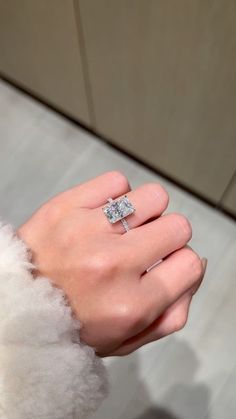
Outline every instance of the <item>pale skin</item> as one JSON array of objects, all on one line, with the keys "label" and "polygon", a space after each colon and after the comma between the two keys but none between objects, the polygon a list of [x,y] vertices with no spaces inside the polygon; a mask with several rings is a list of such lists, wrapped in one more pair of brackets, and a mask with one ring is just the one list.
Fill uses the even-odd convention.
[{"label": "pale skin", "polygon": [[[192,297],[199,287],[203,278],[206,266],[206,259],[202,259],[187,245],[192,235],[191,224],[182,214],[170,214],[162,215],[168,204],[168,194],[159,184],[151,183],[143,185],[135,190],[131,190],[127,179],[121,172],[108,172],[85,183],[59,194],[40,207],[28,221],[18,229],[18,234],[31,250],[33,261],[36,267],[35,273],[50,278],[54,285],[63,290],[74,314],[81,322],[81,340],[93,347],[99,356],[125,355],[150,342],[160,339],[183,328],[186,323]],[[126,233],[121,223],[110,224],[102,210],[109,196],[114,199],[126,194],[137,210],[126,219],[132,229]],[[148,272],[145,271],[158,261],[162,261]]]}]

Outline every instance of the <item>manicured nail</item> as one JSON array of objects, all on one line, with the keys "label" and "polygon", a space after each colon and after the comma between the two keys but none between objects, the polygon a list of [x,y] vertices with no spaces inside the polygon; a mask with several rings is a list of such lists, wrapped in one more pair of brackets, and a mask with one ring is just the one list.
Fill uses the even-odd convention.
[{"label": "manicured nail", "polygon": [[204,277],[207,265],[208,260],[205,257],[201,259],[203,268],[203,273],[200,280],[198,284],[192,288],[192,290],[191,294],[194,295],[196,293],[200,286]]},{"label": "manicured nail", "polygon": [[208,261],[207,258],[204,257],[200,260],[202,260],[203,272],[203,276],[204,276],[207,266]]}]

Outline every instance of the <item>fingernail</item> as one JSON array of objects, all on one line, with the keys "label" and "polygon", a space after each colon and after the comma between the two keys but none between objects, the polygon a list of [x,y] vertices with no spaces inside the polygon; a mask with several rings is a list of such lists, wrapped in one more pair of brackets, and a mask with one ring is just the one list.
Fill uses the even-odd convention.
[{"label": "fingernail", "polygon": [[207,267],[208,259],[204,257],[200,260],[202,260],[203,272],[203,277],[204,275]]},{"label": "fingernail", "polygon": [[200,286],[204,277],[207,265],[208,260],[205,257],[201,259],[203,268],[203,272],[200,280],[199,283],[192,288],[192,295],[194,295],[196,293]]}]

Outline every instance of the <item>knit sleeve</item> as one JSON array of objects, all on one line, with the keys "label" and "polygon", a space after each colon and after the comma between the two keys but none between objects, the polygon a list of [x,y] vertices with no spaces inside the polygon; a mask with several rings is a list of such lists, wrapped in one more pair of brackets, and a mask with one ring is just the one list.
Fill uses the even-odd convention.
[{"label": "knit sleeve", "polygon": [[79,334],[80,324],[72,315],[70,307],[62,291],[52,285],[49,279],[42,277],[33,278],[31,273],[32,267],[26,247],[22,241],[18,239],[9,225],[0,224],[0,415],[1,419],[82,419],[95,411],[108,392],[108,385],[106,372],[101,359],[96,356],[94,349],[80,342]]}]

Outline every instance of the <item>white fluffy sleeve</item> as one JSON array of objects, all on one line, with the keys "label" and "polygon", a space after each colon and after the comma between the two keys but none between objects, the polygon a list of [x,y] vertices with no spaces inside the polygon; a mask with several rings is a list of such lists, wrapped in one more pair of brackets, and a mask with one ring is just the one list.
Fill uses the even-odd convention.
[{"label": "white fluffy sleeve", "polygon": [[25,245],[15,236],[11,227],[0,223],[0,419],[80,419],[86,417],[96,409],[107,393],[108,386],[105,369],[100,359],[95,354],[93,349],[79,342],[79,322],[72,317],[71,310],[62,291],[54,287],[48,279],[40,277],[34,279],[29,271],[32,267],[29,261]]}]

